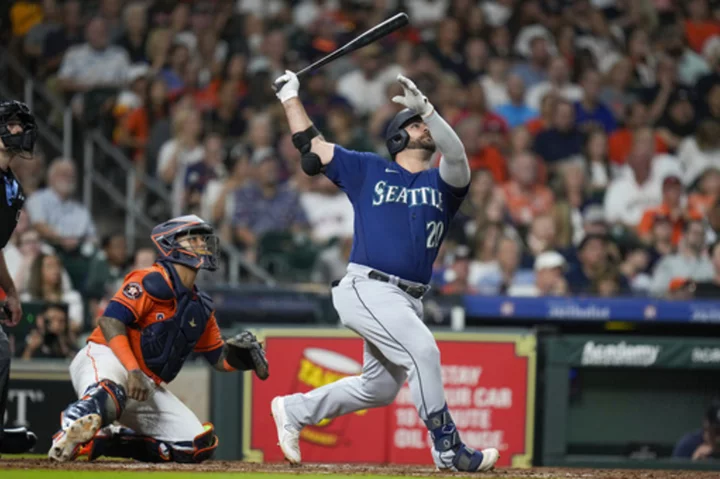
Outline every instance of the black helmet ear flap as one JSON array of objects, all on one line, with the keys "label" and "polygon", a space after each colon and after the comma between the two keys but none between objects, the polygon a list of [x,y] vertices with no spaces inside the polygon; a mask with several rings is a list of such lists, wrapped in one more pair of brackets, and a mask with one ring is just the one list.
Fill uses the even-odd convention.
[{"label": "black helmet ear flap", "polygon": [[413,110],[406,108],[395,115],[388,126],[385,135],[387,149],[393,158],[401,151],[406,148],[410,138],[408,132],[403,128],[415,120],[422,121],[421,117]]},{"label": "black helmet ear flap", "polygon": [[394,158],[396,154],[405,149],[408,143],[410,138],[408,133],[404,129],[399,131],[393,136],[388,139],[386,143],[387,148],[392,157]]}]

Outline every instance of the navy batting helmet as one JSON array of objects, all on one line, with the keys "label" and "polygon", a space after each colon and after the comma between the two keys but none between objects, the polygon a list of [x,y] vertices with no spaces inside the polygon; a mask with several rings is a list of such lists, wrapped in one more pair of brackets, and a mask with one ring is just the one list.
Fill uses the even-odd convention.
[{"label": "navy batting helmet", "polygon": [[406,148],[410,138],[408,133],[404,128],[413,121],[422,121],[421,116],[413,110],[406,108],[399,112],[395,116],[388,126],[385,136],[387,148],[393,159],[401,151]]},{"label": "navy batting helmet", "polygon": [[[32,153],[37,137],[37,129],[35,119],[26,104],[18,101],[5,101],[0,103],[0,139],[8,153]],[[23,128],[21,133],[11,133],[9,126],[14,123],[19,125]]]},{"label": "navy batting helmet", "polygon": [[196,269],[206,269],[214,272],[218,266],[218,239],[211,225],[195,215],[186,215],[169,220],[154,227],[151,233],[151,237],[160,255],[160,260],[181,264]]}]

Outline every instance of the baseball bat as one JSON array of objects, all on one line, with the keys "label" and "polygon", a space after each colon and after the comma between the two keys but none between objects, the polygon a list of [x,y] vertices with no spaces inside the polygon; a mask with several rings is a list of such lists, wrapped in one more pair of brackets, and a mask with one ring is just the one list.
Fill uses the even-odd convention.
[{"label": "baseball bat", "polygon": [[[406,13],[399,13],[382,22],[358,36],[354,39],[333,51],[324,57],[297,72],[296,76],[300,77],[325,65],[339,58],[374,42],[407,25],[409,21]],[[276,82],[272,85],[276,92],[280,90],[285,82]]]}]

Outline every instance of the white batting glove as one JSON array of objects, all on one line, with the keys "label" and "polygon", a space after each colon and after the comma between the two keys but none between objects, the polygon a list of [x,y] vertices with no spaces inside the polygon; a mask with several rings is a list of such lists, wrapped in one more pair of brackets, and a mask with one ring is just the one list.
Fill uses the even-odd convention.
[{"label": "white batting glove", "polygon": [[402,105],[417,112],[421,117],[426,118],[432,114],[434,110],[434,107],[411,80],[401,74],[398,74],[397,79],[404,91],[404,96],[393,96],[392,101]]},{"label": "white batting glove", "polygon": [[298,96],[299,86],[299,81],[295,73],[288,70],[286,70],[284,75],[277,78],[273,84],[273,86],[276,92],[276,95],[281,102],[284,102],[290,99]]}]

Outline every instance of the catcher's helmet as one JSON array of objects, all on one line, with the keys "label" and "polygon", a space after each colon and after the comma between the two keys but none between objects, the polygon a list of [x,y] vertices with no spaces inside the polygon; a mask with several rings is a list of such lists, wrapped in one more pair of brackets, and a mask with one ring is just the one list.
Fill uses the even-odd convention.
[{"label": "catcher's helmet", "polygon": [[[5,101],[0,103],[0,138],[7,152],[11,154],[23,153],[32,153],[37,137],[37,128],[35,120],[27,105],[18,101]],[[14,134],[10,133],[9,124],[16,123],[22,127],[22,132]]]},{"label": "catcher's helmet", "polygon": [[218,239],[211,225],[195,215],[186,215],[169,220],[154,227],[151,233],[152,240],[158,250],[161,260],[184,265],[196,269],[206,269],[214,272],[218,266]]},{"label": "catcher's helmet", "polygon": [[385,136],[387,148],[393,159],[401,151],[406,148],[410,138],[408,133],[404,128],[413,121],[422,121],[421,116],[413,110],[406,108],[399,112],[395,116],[388,126]]}]

